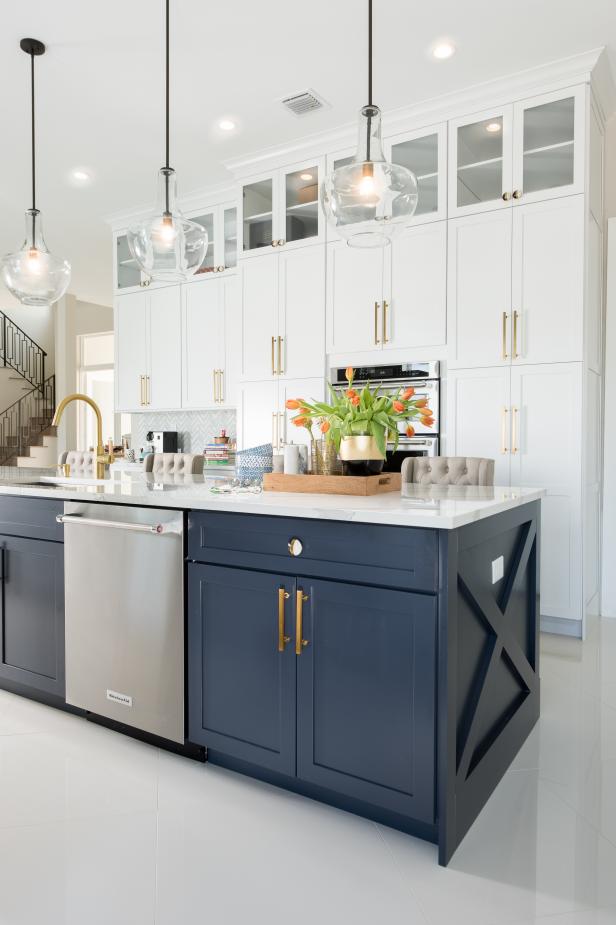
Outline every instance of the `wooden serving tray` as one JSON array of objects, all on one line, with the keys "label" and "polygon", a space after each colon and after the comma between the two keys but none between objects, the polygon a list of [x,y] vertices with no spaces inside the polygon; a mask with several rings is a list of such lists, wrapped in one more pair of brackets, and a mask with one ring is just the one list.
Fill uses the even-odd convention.
[{"label": "wooden serving tray", "polygon": [[308,493],[322,493],[346,495],[367,496],[401,490],[401,472],[387,473],[371,476],[317,475],[294,475],[279,473],[266,473],[263,478],[263,489],[269,491]]}]

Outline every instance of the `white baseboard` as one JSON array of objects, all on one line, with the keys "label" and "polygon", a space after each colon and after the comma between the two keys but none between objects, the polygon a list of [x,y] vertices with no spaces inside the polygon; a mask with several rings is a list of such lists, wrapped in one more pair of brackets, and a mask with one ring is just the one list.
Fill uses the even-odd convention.
[{"label": "white baseboard", "polygon": [[576,638],[582,639],[582,621],[542,615],[540,619],[540,628],[542,632],[553,634],[570,636]]}]

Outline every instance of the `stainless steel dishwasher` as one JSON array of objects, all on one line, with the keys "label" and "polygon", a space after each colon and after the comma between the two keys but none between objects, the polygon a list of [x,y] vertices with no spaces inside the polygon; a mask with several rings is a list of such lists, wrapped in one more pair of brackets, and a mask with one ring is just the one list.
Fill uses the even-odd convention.
[{"label": "stainless steel dishwasher", "polygon": [[56,519],[64,525],[65,551],[66,692],[67,703],[175,742],[184,743],[184,615],[183,592],[183,512],[94,503],[65,502],[64,513]]}]

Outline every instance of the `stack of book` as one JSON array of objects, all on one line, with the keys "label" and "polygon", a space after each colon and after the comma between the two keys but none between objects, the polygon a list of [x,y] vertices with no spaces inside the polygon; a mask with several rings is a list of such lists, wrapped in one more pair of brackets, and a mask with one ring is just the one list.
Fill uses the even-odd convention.
[{"label": "stack of book", "polygon": [[206,465],[229,465],[232,461],[230,449],[228,444],[207,444],[204,450],[205,461]]}]

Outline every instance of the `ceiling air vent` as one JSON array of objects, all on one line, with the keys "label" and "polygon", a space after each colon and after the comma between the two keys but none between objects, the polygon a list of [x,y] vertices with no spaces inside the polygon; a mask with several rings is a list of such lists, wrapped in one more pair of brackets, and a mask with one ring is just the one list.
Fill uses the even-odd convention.
[{"label": "ceiling air vent", "polygon": [[325,107],[327,104],[311,90],[306,90],[284,98],[281,101],[284,106],[296,116],[302,116],[306,114]]}]

